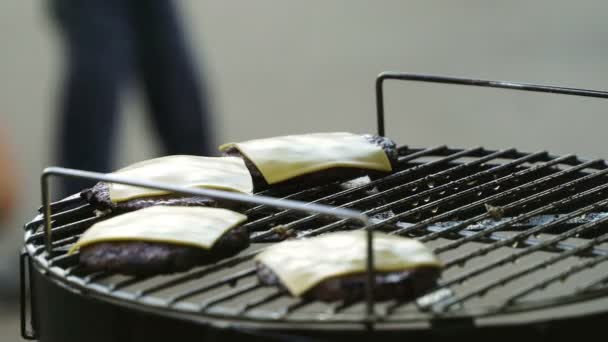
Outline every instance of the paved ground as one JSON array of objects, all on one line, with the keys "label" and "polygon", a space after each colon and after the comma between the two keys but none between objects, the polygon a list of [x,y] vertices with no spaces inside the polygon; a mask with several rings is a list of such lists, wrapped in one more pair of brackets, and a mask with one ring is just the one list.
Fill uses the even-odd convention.
[{"label": "paved ground", "polygon": [[17,341],[21,341],[19,329],[20,329],[19,322],[19,314],[18,307],[14,304],[10,305],[4,305],[0,306],[0,340],[4,342]]},{"label": "paved ground", "polygon": [[[608,54],[606,13],[608,2],[599,0],[573,2],[564,0],[491,2],[478,0],[452,2],[440,1],[283,1],[275,0],[249,1],[183,0],[185,11],[193,32],[192,37],[212,83],[217,113],[216,126],[222,141],[295,132],[327,130],[373,131],[373,78],[381,70],[399,70],[607,89]],[[390,84],[388,95],[388,134],[402,143],[413,145],[447,144],[462,146],[518,147],[524,150],[550,149],[558,153],[581,152],[585,155],[608,157],[603,137],[608,121],[604,103],[598,100],[579,100],[549,96],[510,94],[489,90]],[[38,176],[42,168],[51,163],[52,133],[54,126],[53,103],[59,71],[56,41],[44,16],[44,1],[0,1],[0,19],[5,29],[0,30],[0,124],[8,126],[17,150],[23,188],[22,204],[13,221],[7,225],[0,244],[0,272],[15,284],[16,253],[21,242],[20,228],[39,204]],[[137,101],[130,98],[121,136],[120,165],[154,155],[154,143],[140,112]],[[16,311],[0,309],[0,341],[16,340]]]}]

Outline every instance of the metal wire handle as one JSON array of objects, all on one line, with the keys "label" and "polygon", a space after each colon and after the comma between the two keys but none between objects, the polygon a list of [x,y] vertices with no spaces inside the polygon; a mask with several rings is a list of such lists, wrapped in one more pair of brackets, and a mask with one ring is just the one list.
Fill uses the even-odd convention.
[{"label": "metal wire handle", "polygon": [[[52,243],[52,228],[50,198],[50,184],[49,179],[54,176],[77,178],[162,190],[174,193],[199,196],[250,204],[265,205],[282,209],[289,209],[302,212],[328,215],[345,219],[351,219],[361,222],[365,228],[369,225],[369,216],[354,210],[292,200],[275,198],[266,196],[238,194],[239,193],[210,189],[188,188],[159,182],[140,180],[115,175],[58,167],[49,167],[44,169],[41,178],[42,199],[44,219],[44,234],[45,248],[49,258],[53,256]],[[373,237],[372,229],[366,229],[367,248],[365,296],[366,304],[366,314],[368,327],[372,327],[375,319],[373,290],[374,284]]]},{"label": "metal wire handle", "polygon": [[383,87],[384,81],[390,79],[395,80],[425,82],[462,85],[485,87],[511,89],[516,90],[560,94],[600,98],[608,98],[608,92],[604,91],[562,87],[546,85],[540,85],[514,82],[485,80],[420,74],[413,74],[398,72],[387,72],[383,72],[377,76],[375,84],[377,117],[377,127],[378,135],[385,136],[384,104]]}]

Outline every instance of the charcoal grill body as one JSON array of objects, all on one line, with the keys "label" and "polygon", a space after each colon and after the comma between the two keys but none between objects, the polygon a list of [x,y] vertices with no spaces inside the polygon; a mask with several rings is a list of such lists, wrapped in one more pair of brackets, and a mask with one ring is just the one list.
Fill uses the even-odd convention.
[{"label": "charcoal grill body", "polygon": [[[261,195],[327,204],[364,213],[372,219],[367,226],[347,219],[259,205],[247,211],[253,245],[238,256],[182,274],[147,278],[88,272],[78,267],[77,256],[64,253],[92,223],[104,218],[76,196],[51,205],[53,222],[52,236],[45,230],[42,213],[26,226],[26,240],[22,261],[22,335],[44,341],[110,341],[223,340],[231,338],[254,340],[332,340],[362,337],[390,339],[421,338],[428,340],[451,340],[455,338],[503,340],[518,338],[545,340],[569,340],[602,331],[608,319],[608,168],[604,159],[584,160],[573,155],[556,156],[544,151],[525,153],[515,149],[489,150],[482,148],[456,149],[447,147],[419,148],[399,147],[399,166],[392,175],[383,178],[346,183],[334,183],[306,189],[282,188],[265,191]],[[293,299],[281,291],[258,284],[252,258],[260,248],[282,239],[286,228],[302,238],[335,230],[366,228],[413,237],[428,244],[444,262],[446,268],[437,288],[415,302],[373,303],[374,316],[367,315],[368,303],[324,303]],[[608,98],[608,93],[576,89],[419,75],[381,74],[377,82],[379,134],[385,133],[381,86],[386,78],[496,87]]]},{"label": "charcoal grill body", "polygon": [[79,290],[61,285],[45,276],[38,268],[32,272],[34,286],[32,290],[38,300],[33,312],[40,341],[89,342],[166,341],[228,341],[232,340],[263,341],[304,341],[361,339],[380,338],[387,341],[399,341],[415,339],[426,341],[449,341],[456,339],[495,341],[519,339],[527,339],[539,341],[557,341],[574,340],[583,333],[587,336],[600,336],[605,333],[604,327],[608,319],[608,313],[587,313],[584,308],[579,308],[574,316],[566,318],[545,321],[547,313],[536,313],[537,318],[544,318],[541,322],[520,322],[490,326],[477,326],[469,319],[459,319],[430,322],[428,327],[397,327],[370,332],[364,329],[355,327],[330,329],[323,327],[316,329],[299,329],[295,327],[258,327],[235,321],[192,320],[192,317],[182,317],[164,312],[152,312],[120,302],[108,300],[82,294]]}]

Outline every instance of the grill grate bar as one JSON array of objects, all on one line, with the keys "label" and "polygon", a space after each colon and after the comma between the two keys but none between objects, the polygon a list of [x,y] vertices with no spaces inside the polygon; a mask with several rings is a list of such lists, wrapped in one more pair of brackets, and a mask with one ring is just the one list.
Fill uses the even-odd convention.
[{"label": "grill grate bar", "polygon": [[[50,204],[52,212],[56,212],[64,210],[68,210],[83,203],[83,200],[79,192],[63,199],[61,199]],[[43,213],[43,208],[42,206],[38,208],[38,212]]]},{"label": "grill grate bar", "polygon": [[[482,148],[479,147],[461,151],[431,162],[420,165],[389,175],[385,177],[352,189],[348,189],[310,202],[311,203],[319,203],[325,201],[334,200],[340,197],[360,191],[367,190],[395,179],[409,175],[413,173],[460,158],[482,150]],[[272,221],[285,216],[290,213],[294,212],[291,210],[285,210],[275,214],[243,225],[249,229],[251,229],[259,225],[267,224]]]},{"label": "grill grate bar", "polygon": [[[80,235],[76,235],[74,236],[73,236],[53,241],[52,245],[54,248],[70,244],[75,242],[79,239]],[[37,255],[41,254],[41,253],[45,252],[45,248],[43,245],[39,245],[35,247],[34,254]],[[79,252],[74,252],[77,253]]]},{"label": "grill grate bar", "polygon": [[[559,281],[566,281],[568,277],[578,272],[580,272],[608,260],[608,255],[603,255],[572,266],[565,270],[545,279],[517,291],[505,301],[504,306],[507,306],[514,303],[520,298],[525,296],[539,289],[543,289],[552,283]],[[595,245],[594,240],[584,245],[591,245],[585,248],[591,248]],[[608,235],[605,235],[603,239],[599,240],[608,241]],[[584,248],[580,250],[586,249]]]},{"label": "grill grate bar", "polygon": [[[423,157],[438,151],[447,150],[447,146],[443,145],[418,151],[408,155],[399,158],[399,163],[404,163],[418,158]],[[326,197],[332,197],[330,198],[326,198],[317,199],[316,202],[333,199],[333,196],[343,196],[354,192],[361,191],[368,188],[369,184],[364,185],[364,186],[346,190]],[[296,198],[301,196],[310,192],[315,193],[318,191],[316,186],[315,188],[309,188],[283,197],[284,199],[291,198]],[[246,211],[245,214],[249,215],[257,212],[267,207],[264,205],[260,205]],[[255,195],[262,195],[266,194],[271,195],[272,189],[270,189],[258,193]],[[288,210],[282,212],[290,212],[292,211]],[[408,170],[404,170],[399,172],[401,173]],[[283,213],[281,212],[275,214],[276,215]]]},{"label": "grill grate bar", "polygon": [[[608,219],[608,217],[603,218],[603,219],[585,224],[573,229],[555,236],[550,239],[518,251],[506,256],[497,259],[466,272],[462,273],[458,276],[442,283],[437,286],[437,288],[441,288],[456,284],[494,268],[516,260],[537,251],[545,249],[559,242],[585,232],[596,228]],[[601,205],[608,205],[608,200],[604,200]],[[565,252],[569,252],[576,248],[575,247]]]},{"label": "grill grate bar", "polygon": [[608,284],[608,275],[607,275],[599,279],[595,280],[594,280],[588,283],[580,288],[579,292],[585,292],[590,291],[600,286]]},{"label": "grill grate bar", "polygon": [[[526,275],[536,270],[547,266],[588,249],[600,243],[600,241],[608,239],[608,235],[602,235],[602,237],[592,240],[585,244],[554,256],[520,271],[498,279],[484,285],[478,287],[464,294],[449,299],[438,305],[442,311],[456,304],[461,303],[474,297],[483,295],[488,291],[496,287],[502,286],[509,282]],[[542,244],[537,245],[496,260],[492,262],[460,276],[459,282],[465,279],[470,275],[474,273],[478,274],[489,269],[514,261],[525,255],[530,254],[531,252],[539,250],[557,242],[576,235],[590,229],[596,228],[603,223],[608,222],[608,216],[588,224],[582,225],[575,229],[558,235]],[[446,283],[440,286],[446,286]]]},{"label": "grill grate bar", "polygon": [[263,285],[256,281],[247,284],[241,287],[233,289],[233,290],[222,293],[216,296],[202,302],[200,308],[201,311],[208,309],[209,307],[217,304],[234,298],[240,295],[245,294],[263,286]]},{"label": "grill grate bar", "polygon": [[65,269],[65,273],[64,273],[66,277],[73,274],[75,272],[82,269],[82,267],[80,264],[76,264],[76,265],[68,267]]},{"label": "grill grate bar", "polygon": [[153,276],[135,276],[124,280],[109,284],[107,287],[109,291],[115,291],[140,282],[145,281],[151,278]]},{"label": "grill grate bar", "polygon": [[[579,209],[547,223],[535,227],[516,234],[510,238],[502,240],[492,244],[475,250],[459,257],[452,259],[444,264],[445,268],[464,262],[474,257],[484,255],[503,246],[511,245],[531,236],[535,235],[566,222],[574,218],[597,209],[604,204],[608,204],[608,201],[603,201]],[[494,228],[503,228],[512,225],[514,222],[523,220],[536,215],[539,211],[542,212],[552,209],[558,208],[581,199],[591,194],[597,193],[608,188],[608,184],[604,184],[566,199],[555,202],[528,213],[519,216],[514,219],[495,226],[486,230],[474,233],[464,238],[472,241],[480,236],[489,234],[499,230]],[[434,251],[437,255],[449,249],[439,245]]]},{"label": "grill grate bar", "polygon": [[312,300],[308,299],[300,299],[295,303],[291,304],[280,310],[278,314],[278,318],[285,319],[287,315],[288,315],[299,309],[308,305],[312,303]]},{"label": "grill grate bar", "polygon": [[113,273],[102,271],[97,271],[86,275],[83,279],[83,283],[85,284],[89,284],[92,282],[105,278],[109,277],[113,275]]},{"label": "grill grate bar", "polygon": [[223,278],[219,280],[201,287],[194,288],[171,296],[168,300],[169,303],[173,303],[184,299],[193,296],[200,294],[227,284],[235,285],[240,279],[253,275],[257,272],[255,268],[248,268],[231,275]]},{"label": "grill grate bar", "polygon": [[277,291],[263,297],[258,298],[252,301],[245,303],[239,310],[239,314],[242,314],[258,306],[266,304],[271,302],[281,297],[286,294],[282,291],[278,289]]},{"label": "grill grate bar", "polygon": [[[572,156],[564,156],[538,166],[515,173],[477,186],[426,204],[393,216],[370,225],[368,229],[375,229],[403,218],[441,205],[446,202],[448,202],[489,187],[493,187],[504,182],[514,179],[519,176],[529,174],[562,162],[572,158]],[[514,188],[504,193],[501,193],[460,208],[455,209],[439,215],[436,215],[415,225],[391,232],[393,234],[404,233],[419,229],[431,223],[437,222],[458,212],[473,208],[477,205],[482,205],[490,198],[498,198],[506,196],[505,193],[511,194],[511,191],[518,188]],[[420,194],[409,196],[373,209],[364,211],[364,214],[369,215],[388,209],[393,208],[394,206],[412,201],[427,195],[429,193],[420,193]],[[343,225],[348,220],[340,220],[330,224],[299,235],[299,237],[305,237],[315,235],[336,229]],[[574,170],[568,169],[570,173],[585,167],[580,165]],[[540,179],[548,179],[556,174],[544,177]],[[445,184],[452,186],[455,181]]]},{"label": "grill grate bar", "polygon": [[[431,218],[431,223],[438,222],[437,217],[446,218],[463,211],[487,205],[489,201],[498,200],[544,183],[549,181],[585,168],[598,161],[592,161],[568,169],[530,182],[498,194],[487,197],[459,208]],[[505,211],[510,210],[527,203],[533,202],[543,197],[565,190],[568,186],[572,186],[606,174],[608,173],[608,168],[599,172],[585,176],[580,178],[551,188],[541,192],[510,203],[509,205],[501,207]],[[447,233],[452,233],[466,228],[467,226],[485,219],[492,218],[493,213],[488,212],[463,221],[456,225],[441,231],[431,233],[420,238],[420,241],[425,242],[435,239]],[[427,219],[415,225],[401,229],[391,233],[396,234],[401,234],[428,226]]]},{"label": "grill grate bar", "polygon": [[[79,219],[84,219],[91,215],[94,209],[91,205],[87,203],[72,209],[70,209],[52,214],[51,217],[55,223],[60,221],[67,220],[72,221]],[[42,223],[42,220],[39,222]]]},{"label": "grill grate bar", "polygon": [[[54,237],[65,235],[82,230],[83,230],[102,218],[94,216],[85,219],[59,226],[53,228]],[[44,232],[36,232],[29,236],[26,243],[32,243],[40,241],[44,238]]]},{"label": "grill grate bar", "polygon": [[360,301],[354,301],[350,300],[352,301],[342,301],[335,305],[331,306],[329,310],[328,309],[328,313],[334,315],[351,307],[356,304],[362,302]]},{"label": "grill grate bar", "polygon": [[[512,243],[511,246],[516,245],[518,247],[531,246],[535,246],[539,244],[544,243],[544,240],[537,238],[530,238],[523,240],[519,240]],[[572,249],[577,246],[575,244],[563,242],[560,242],[556,244],[551,246],[546,251],[552,252],[567,251]],[[508,240],[515,236],[509,236],[498,233],[491,233],[487,238],[488,240],[499,241]],[[608,254],[608,249],[596,247],[589,251],[589,255],[593,256],[604,255]],[[467,236],[472,234],[475,232],[467,231],[461,231],[457,233],[463,236]]]},{"label": "grill grate bar", "polygon": [[67,253],[62,255],[53,257],[54,258],[49,259],[49,264],[48,262],[49,267],[56,266],[58,266],[64,268],[69,264],[72,264],[78,259],[79,255],[77,254],[67,254]]}]

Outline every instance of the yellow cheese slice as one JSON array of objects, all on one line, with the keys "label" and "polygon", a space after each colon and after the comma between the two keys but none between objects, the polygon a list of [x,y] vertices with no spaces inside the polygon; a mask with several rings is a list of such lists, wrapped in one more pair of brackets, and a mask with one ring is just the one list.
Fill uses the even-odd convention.
[{"label": "yellow cheese slice", "polygon": [[[275,245],[268,248],[257,256],[256,260],[270,268],[279,278],[293,296],[299,296],[323,281],[333,277],[366,272],[366,231],[350,231],[326,234],[321,236],[308,239],[286,241]],[[422,266],[442,267],[439,259],[423,244],[415,240],[381,233],[374,233],[374,262],[376,271],[395,271],[406,270]]]},{"label": "yellow cheese slice", "polygon": [[[141,180],[154,181],[187,187],[208,188],[239,192],[250,194],[253,188],[251,176],[242,159],[234,157],[206,157],[182,155],[170,156],[152,159],[136,163],[112,173],[113,174]],[[170,193],[166,191],[118,184],[110,184],[110,199],[115,203],[137,198],[164,195]]]},{"label": "yellow cheese slice", "polygon": [[386,154],[382,148],[369,142],[365,137],[356,134],[342,132],[320,133],[284,136],[264,139],[259,139],[236,143],[223,144],[219,148],[222,152],[231,147],[235,147],[254,164],[260,171],[268,184],[275,184],[301,175],[336,167],[349,167],[385,171],[391,171],[392,167]]},{"label": "yellow cheese slice", "polygon": [[136,241],[159,242],[210,249],[218,239],[233,228],[247,220],[246,216],[229,210],[216,208],[200,207],[154,206],[120,215],[97,223],[90,227],[70,250],[69,253],[73,253],[78,248],[96,243],[114,241]]}]

